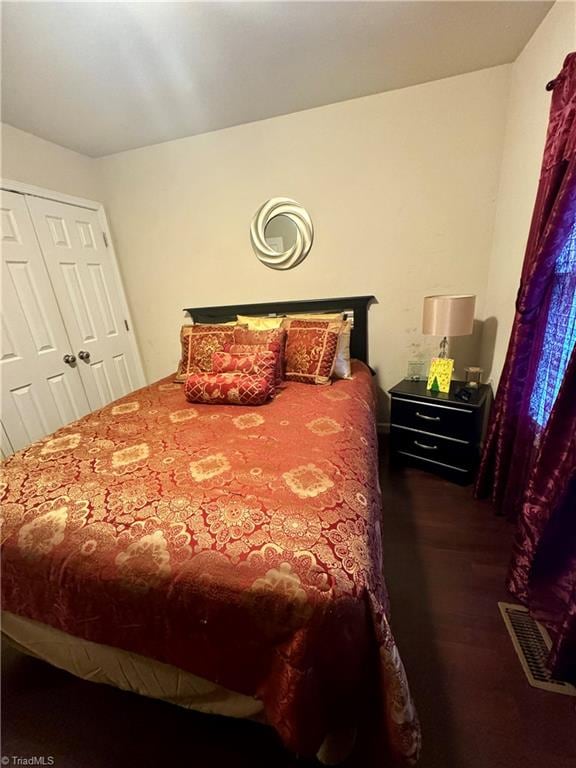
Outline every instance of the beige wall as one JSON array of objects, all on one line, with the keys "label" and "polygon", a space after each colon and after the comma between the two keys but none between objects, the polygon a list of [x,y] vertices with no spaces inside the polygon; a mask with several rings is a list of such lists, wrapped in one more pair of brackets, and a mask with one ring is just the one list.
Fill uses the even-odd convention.
[{"label": "beige wall", "polygon": [[514,315],[514,307],[537,186],[548,120],[550,93],[545,90],[545,83],[558,74],[567,53],[576,49],[576,4],[560,2],[555,4],[512,67],[507,124],[494,233],[489,266],[489,276],[484,307],[485,331],[482,346],[482,361],[487,374],[497,383],[505,358]]},{"label": "beige wall", "polygon": [[2,166],[1,173],[3,178],[19,181],[72,195],[100,201],[101,195],[98,179],[97,161],[88,157],[32,135],[6,124],[0,124],[2,146],[1,153]]},{"label": "beige wall", "polygon": [[[378,369],[380,385],[387,389],[404,376],[409,355],[424,342],[420,332],[422,298],[429,293],[476,293],[483,306],[504,131],[509,66],[504,66],[110,156],[99,161],[103,190],[148,377],[152,380],[173,371],[178,353],[178,329],[183,319],[181,307],[285,299],[313,298],[374,293],[379,303],[370,310],[371,363]],[[293,197],[307,207],[315,225],[315,241],[308,259],[291,272],[277,272],[264,267],[250,251],[249,221],[261,203],[273,196]],[[459,353],[460,365],[478,362],[478,350]]]},{"label": "beige wall", "polygon": [[[481,358],[487,376],[497,382],[505,357],[546,130],[550,98],[543,85],[559,71],[565,54],[576,48],[576,5],[572,2],[557,2],[513,66],[508,65],[94,160],[7,125],[2,125],[2,176],[107,203],[148,377],[152,380],[174,368],[181,306],[374,293],[380,302],[371,309],[371,363],[378,369],[380,386],[388,388],[405,373],[407,360],[420,354],[426,361],[437,341],[420,335],[421,297],[432,292],[476,292],[478,327],[473,339],[454,340],[452,347],[458,369]],[[276,273],[262,266],[251,253],[247,228],[254,212],[265,199],[279,194],[296,198],[310,210],[315,226],[315,242],[309,258],[291,273]]]}]

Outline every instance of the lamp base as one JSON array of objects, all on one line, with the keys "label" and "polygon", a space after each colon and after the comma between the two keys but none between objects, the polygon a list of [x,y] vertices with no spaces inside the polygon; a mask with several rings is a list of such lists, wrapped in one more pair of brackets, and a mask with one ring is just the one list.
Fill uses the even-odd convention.
[{"label": "lamp base", "polygon": [[444,359],[448,358],[448,339],[445,335],[440,343],[439,352],[438,358]]}]

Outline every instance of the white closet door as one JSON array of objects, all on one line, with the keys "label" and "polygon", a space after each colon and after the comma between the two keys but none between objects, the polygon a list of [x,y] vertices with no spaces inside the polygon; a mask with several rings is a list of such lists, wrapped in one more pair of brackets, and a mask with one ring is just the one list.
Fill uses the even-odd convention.
[{"label": "white closet door", "polygon": [[0,457],[2,460],[6,458],[14,452],[14,449],[5,429],[4,425],[0,422]]},{"label": "white closet door", "polygon": [[2,394],[1,433],[2,453],[17,450],[86,414],[90,409],[78,371],[73,364],[66,364],[63,357],[73,353],[55,298],[23,195],[1,191],[2,286],[0,371]]},{"label": "white closet door", "polygon": [[97,409],[137,388],[139,379],[133,356],[131,337],[122,307],[119,279],[106,245],[104,235],[96,212],[85,208],[35,197],[26,197],[51,280],[78,363],[78,369],[92,409]]}]

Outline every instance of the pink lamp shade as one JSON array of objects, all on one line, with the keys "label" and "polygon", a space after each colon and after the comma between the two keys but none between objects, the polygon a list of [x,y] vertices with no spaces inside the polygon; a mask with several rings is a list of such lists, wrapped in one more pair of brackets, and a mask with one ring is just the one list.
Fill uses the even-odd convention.
[{"label": "pink lamp shade", "polygon": [[470,335],[473,331],[473,327],[475,303],[475,295],[437,295],[424,297],[422,334],[448,337]]}]

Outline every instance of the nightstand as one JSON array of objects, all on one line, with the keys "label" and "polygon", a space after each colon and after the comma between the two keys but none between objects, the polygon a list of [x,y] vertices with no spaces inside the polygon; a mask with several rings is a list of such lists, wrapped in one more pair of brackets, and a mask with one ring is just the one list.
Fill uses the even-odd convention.
[{"label": "nightstand", "polygon": [[390,390],[391,400],[391,458],[396,461],[409,464],[438,473],[457,483],[467,484],[473,481],[479,460],[481,445],[484,437],[489,409],[492,399],[491,386],[484,384],[472,392],[472,398],[467,402],[457,399],[454,393],[465,384],[459,381],[452,381],[449,393],[435,393],[426,389],[426,381],[416,381],[404,380]]}]

